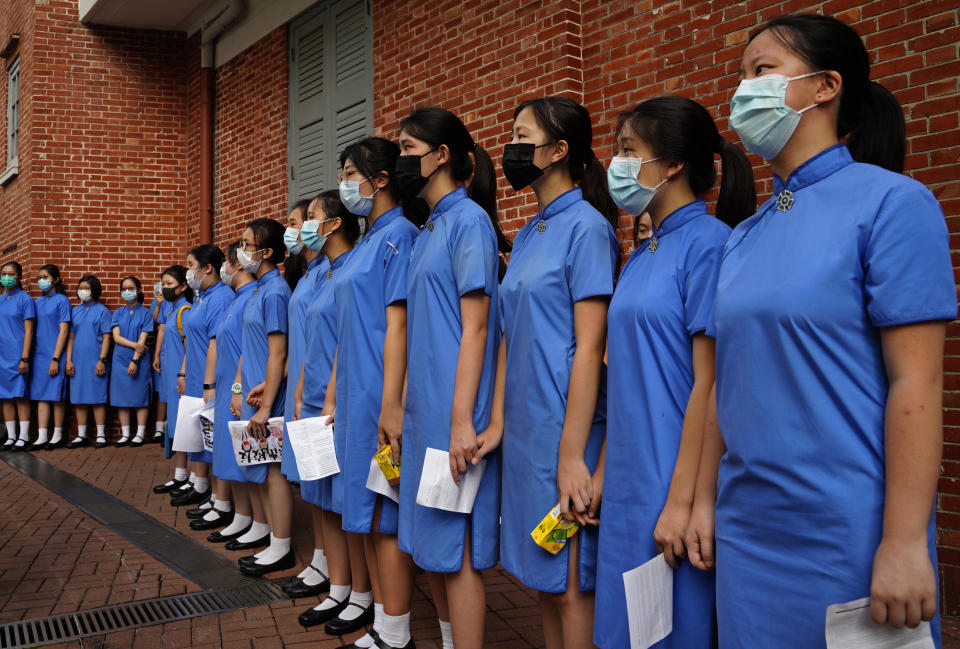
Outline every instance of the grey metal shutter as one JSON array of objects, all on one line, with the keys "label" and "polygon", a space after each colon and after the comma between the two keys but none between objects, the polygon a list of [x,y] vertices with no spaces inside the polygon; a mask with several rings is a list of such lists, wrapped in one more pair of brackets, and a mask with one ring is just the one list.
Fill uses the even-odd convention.
[{"label": "grey metal shutter", "polygon": [[322,190],[335,188],[339,153],[345,146],[373,133],[372,20],[369,0],[332,0],[318,3],[292,21],[289,27],[290,66],[288,140],[288,182],[291,202],[312,197]]}]

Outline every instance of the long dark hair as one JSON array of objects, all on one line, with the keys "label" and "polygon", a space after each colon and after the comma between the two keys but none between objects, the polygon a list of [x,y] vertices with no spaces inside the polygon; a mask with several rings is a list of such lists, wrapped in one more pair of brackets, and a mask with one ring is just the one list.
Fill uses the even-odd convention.
[{"label": "long dark hair", "polygon": [[[291,290],[294,290],[299,281],[306,272],[308,263],[302,252],[296,254],[290,253],[285,260],[283,266],[284,270],[283,275]],[[307,220],[307,210],[310,200],[300,200],[290,207],[288,214],[299,211],[301,215],[301,221]]]},{"label": "long dark hair", "polygon": [[621,114],[618,120],[617,135],[626,123],[650,148],[655,157],[684,162],[691,191],[700,198],[714,186],[717,176],[714,155],[720,155],[722,169],[720,190],[716,210],[716,217],[732,227],[756,211],[756,198],[752,167],[745,155],[739,148],[721,137],[709,113],[702,105],[688,98],[676,96],[663,96],[642,102],[632,110]]},{"label": "long dark hair", "polygon": [[322,208],[327,219],[337,218],[341,219],[341,230],[351,246],[355,244],[360,237],[361,233],[360,217],[350,212],[343,204],[340,199],[339,190],[326,190],[319,193],[314,199]]},{"label": "long dark hair", "polygon": [[119,283],[119,286],[122,292],[122,286],[124,281],[130,280],[135,285],[136,289],[137,296],[137,300],[139,304],[143,304],[144,300],[144,296],[142,290],[142,286],[140,280],[135,276],[131,276],[133,275],[122,278]]},{"label": "long dark hair", "polygon": [[453,179],[458,182],[469,182],[468,195],[487,212],[493,225],[500,252],[510,252],[512,245],[503,233],[498,220],[496,202],[496,177],[492,162],[486,151],[475,143],[467,128],[453,112],[437,107],[422,107],[412,113],[400,123],[400,130],[428,144],[435,149],[445,144],[451,152],[450,169]]},{"label": "long dark hair", "polygon": [[161,276],[168,275],[172,277],[178,284],[178,286],[187,286],[181,296],[185,298],[188,302],[192,303],[194,298],[194,291],[186,283],[186,277],[187,269],[182,265],[172,265],[164,270]]},{"label": "long dark hair", "polygon": [[589,113],[581,104],[564,97],[549,96],[525,101],[518,106],[514,112],[514,121],[523,109],[530,108],[537,123],[554,143],[564,139],[568,144],[567,167],[572,180],[580,185],[584,199],[605,216],[615,229],[618,227],[619,212],[609,193],[605,168],[596,157],[592,149],[592,125]]},{"label": "long dark hair", "polygon": [[903,172],[905,152],[905,122],[902,108],[894,96],[880,84],[870,81],[870,59],[862,40],[854,29],[833,17],[814,14],[792,14],[771,19],[752,34],[750,40],[767,30],[804,61],[814,70],[833,70],[840,74],[842,83],[837,123],[837,137],[847,139],[847,144],[853,158],[858,161],[877,165],[899,173]]},{"label": "long dark hair", "polygon": [[245,227],[251,229],[258,249],[270,248],[273,254],[267,259],[262,260],[277,265],[283,262],[287,252],[282,238],[286,227],[274,219],[262,217],[249,221]]},{"label": "long dark hair", "polygon": [[204,244],[192,249],[188,254],[194,257],[200,268],[211,265],[219,278],[219,270],[223,263],[225,256],[220,248],[212,244]]},{"label": "long dark hair", "polygon": [[65,294],[65,287],[62,280],[59,268],[54,264],[45,264],[39,269],[48,273],[53,279],[53,290],[58,293]]},{"label": "long dark hair", "polygon": [[348,158],[366,178],[372,179],[385,174],[388,181],[385,188],[395,200],[401,204],[405,216],[418,227],[424,224],[429,213],[429,208],[423,199],[403,196],[393,178],[397,160],[401,153],[398,143],[379,137],[367,137],[344,148],[340,153],[339,160],[342,169]]}]

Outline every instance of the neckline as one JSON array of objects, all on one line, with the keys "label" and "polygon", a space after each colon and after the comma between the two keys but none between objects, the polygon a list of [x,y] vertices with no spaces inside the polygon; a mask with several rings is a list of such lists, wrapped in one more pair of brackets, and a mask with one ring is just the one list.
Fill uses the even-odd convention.
[{"label": "neckline", "polygon": [[678,208],[666,216],[661,223],[659,228],[654,229],[652,238],[658,238],[668,233],[679,229],[706,211],[705,201],[701,199],[697,199]]},{"label": "neckline", "polygon": [[403,217],[402,206],[396,206],[380,215],[369,228],[364,238],[366,238],[383,228],[398,217]]},{"label": "neckline", "polygon": [[538,214],[539,220],[545,221],[560,213],[576,202],[582,199],[582,189],[577,186],[559,195]]},{"label": "neckline", "polygon": [[853,162],[852,157],[845,143],[839,143],[823,150],[800,165],[784,180],[774,173],[774,195],[778,195],[785,190],[792,192],[802,189],[819,181]]}]

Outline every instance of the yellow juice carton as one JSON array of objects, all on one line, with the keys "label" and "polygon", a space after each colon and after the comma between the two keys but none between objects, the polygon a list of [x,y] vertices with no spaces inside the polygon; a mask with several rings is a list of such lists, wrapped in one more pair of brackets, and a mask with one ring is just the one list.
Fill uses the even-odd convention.
[{"label": "yellow juice carton", "polygon": [[540,546],[555,556],[577,532],[579,528],[579,523],[568,521],[562,518],[560,506],[558,503],[542,520],[531,533],[533,540]]},{"label": "yellow juice carton", "polygon": [[400,480],[400,465],[399,460],[394,458],[391,445],[387,445],[375,454],[376,461],[388,482],[391,486],[395,486],[399,484]]}]

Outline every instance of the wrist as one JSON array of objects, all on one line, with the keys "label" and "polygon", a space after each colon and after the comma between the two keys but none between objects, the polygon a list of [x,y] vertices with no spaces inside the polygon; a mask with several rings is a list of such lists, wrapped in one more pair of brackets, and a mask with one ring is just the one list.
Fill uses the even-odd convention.
[{"label": "wrist", "polygon": [[185,378],[185,373],[181,372],[177,374],[177,378]]},{"label": "wrist", "polygon": [[55,363],[59,363],[60,361],[60,357],[56,356],[54,357],[52,357],[51,361]]},{"label": "wrist", "polygon": [[104,365],[107,361],[107,358],[105,357],[100,357],[99,360],[100,363],[104,363]]},{"label": "wrist", "polygon": [[203,385],[203,389],[206,390],[212,390],[216,389],[216,384],[214,383],[204,383]]},{"label": "wrist", "polygon": [[29,363],[29,357],[23,356],[20,358],[20,362],[27,363]]}]

